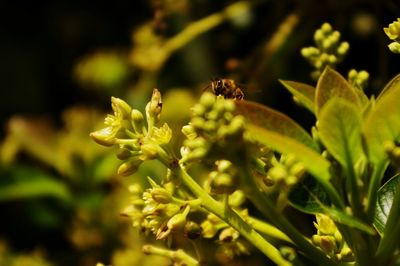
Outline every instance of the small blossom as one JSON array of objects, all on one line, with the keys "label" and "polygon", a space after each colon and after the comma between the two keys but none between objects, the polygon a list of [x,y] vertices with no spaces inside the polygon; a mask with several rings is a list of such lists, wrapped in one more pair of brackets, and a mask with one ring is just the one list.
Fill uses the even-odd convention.
[{"label": "small blossom", "polygon": [[138,158],[133,158],[129,160],[120,165],[118,169],[118,175],[124,176],[128,176],[131,175],[137,171],[140,165],[143,161]]},{"label": "small blossom", "polygon": [[156,123],[159,121],[162,108],[162,105],[161,94],[158,89],[154,88],[153,91],[152,97],[150,101],[147,105],[146,107],[146,111],[147,119],[151,119],[155,121],[153,122]]},{"label": "small blossom", "polygon": [[400,18],[398,18],[398,20],[390,24],[389,25],[387,28],[384,28],[384,31],[388,37],[392,40],[398,40],[400,35]]}]

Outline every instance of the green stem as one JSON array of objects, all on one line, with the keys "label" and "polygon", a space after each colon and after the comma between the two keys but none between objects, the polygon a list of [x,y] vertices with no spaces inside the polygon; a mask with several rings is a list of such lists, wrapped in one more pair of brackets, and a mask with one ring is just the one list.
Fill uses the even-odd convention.
[{"label": "green stem", "polygon": [[167,54],[166,58],[168,58],[170,54],[186,45],[189,42],[198,36],[219,25],[227,19],[232,19],[241,15],[251,8],[251,3],[248,1],[239,1],[227,7],[222,11],[208,16],[204,18],[192,23],[176,35],[170,38],[165,44],[164,48]]},{"label": "green stem", "polygon": [[[345,170],[349,179],[350,183],[350,201],[353,212],[355,216],[361,219],[365,217],[361,201],[360,192],[357,180],[357,177],[354,168],[353,162],[351,157],[350,152],[347,148],[349,147],[349,145],[345,145],[346,153],[346,165]],[[342,138],[346,139],[345,137]]]},{"label": "green stem", "polygon": [[235,212],[230,208],[225,208],[224,204],[215,200],[205,191],[200,187],[186,171],[182,164],[179,170],[183,182],[202,202],[203,207],[230,225],[236,230],[245,238],[275,263],[278,265],[291,265],[291,263],[284,259],[281,255],[277,248],[275,247],[267,241],[248,224]]},{"label": "green stem", "polygon": [[391,260],[394,253],[399,244],[400,232],[400,225],[399,221],[400,217],[400,193],[398,188],[394,198],[393,203],[386,223],[383,236],[379,244],[376,255],[377,257],[378,265],[387,265],[390,260]]},{"label": "green stem", "polygon": [[366,211],[368,222],[372,222],[374,217],[377,198],[377,194],[380,184],[380,182],[388,164],[387,162],[381,162],[374,167],[372,175],[368,189],[368,194],[367,198],[368,200],[367,204]]},{"label": "green stem", "polygon": [[241,176],[242,180],[242,186],[245,193],[250,199],[257,209],[277,226],[281,230],[286,234],[301,251],[320,265],[335,265],[335,263],[327,257],[324,253],[309,242],[287,219],[280,213],[276,209],[270,198],[263,193],[259,191],[253,177],[249,174],[248,170],[242,170]]},{"label": "green stem", "polygon": [[274,226],[264,221],[252,217],[248,217],[247,219],[252,227],[257,231],[267,236],[271,237],[288,242],[293,244],[293,241],[285,234]]},{"label": "green stem", "polygon": [[144,245],[142,249],[145,254],[148,255],[157,255],[169,258],[173,261],[175,262],[182,263],[185,265],[190,266],[198,266],[199,262],[186,253],[181,249],[175,250],[170,250],[157,247],[150,245]]}]

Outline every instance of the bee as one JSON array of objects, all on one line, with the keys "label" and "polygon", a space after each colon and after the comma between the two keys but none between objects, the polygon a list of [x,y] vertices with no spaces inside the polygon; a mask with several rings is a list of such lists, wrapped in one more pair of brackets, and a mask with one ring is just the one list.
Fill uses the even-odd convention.
[{"label": "bee", "polygon": [[204,90],[210,89],[216,96],[220,95],[224,96],[225,99],[230,99],[241,100],[244,98],[244,94],[242,90],[242,86],[238,85],[235,81],[231,79],[216,78],[211,80],[211,82]]}]

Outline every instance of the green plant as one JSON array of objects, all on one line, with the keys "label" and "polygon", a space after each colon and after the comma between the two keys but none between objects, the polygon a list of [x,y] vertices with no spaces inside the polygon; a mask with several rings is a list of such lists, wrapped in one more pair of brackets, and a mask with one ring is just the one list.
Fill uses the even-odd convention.
[{"label": "green plant", "polygon": [[[193,108],[190,122],[181,129],[185,137],[178,156],[170,144],[171,138],[179,138],[178,132],[173,132],[167,124],[161,125],[162,100],[160,92],[156,88],[143,114],[119,98],[112,98],[113,115],[107,115],[104,129],[91,133],[91,137],[102,146],[117,146],[117,157],[124,162],[118,167],[118,174],[126,176],[135,173],[142,164],[149,160],[158,160],[166,167],[165,176],[147,177],[149,186],[145,188],[138,185],[131,186],[132,202],[122,213],[131,218],[134,226],[166,243],[165,247],[143,246],[144,253],[169,257],[175,265],[199,265],[206,260],[199,239],[215,239],[223,248],[217,250],[224,259],[231,259],[238,255],[254,252],[254,247],[278,265],[309,265],[313,263],[320,265],[394,265],[398,260],[400,200],[398,173],[400,150],[398,144],[400,133],[400,88],[397,76],[389,82],[377,98],[367,96],[363,91],[368,79],[368,72],[351,70],[348,81],[332,68],[339,61],[328,54],[328,61],[314,65],[313,77],[318,78],[316,86],[285,80],[280,81],[293,95],[296,101],[316,116],[316,122],[311,135],[289,117],[277,111],[253,102],[231,100],[205,92]],[[291,207],[307,214],[315,215],[314,227],[318,230],[311,236],[303,233],[283,211]],[[324,45],[324,39],[334,35],[336,48],[338,37],[327,23],[320,29],[333,34],[323,34],[315,41],[329,50],[330,45]],[[395,172],[391,179],[387,170],[391,163]],[[310,58],[316,54],[303,51],[303,55]],[[396,35],[392,26],[391,35]],[[192,242],[194,249],[188,248]],[[339,55],[344,57],[344,50]]]}]

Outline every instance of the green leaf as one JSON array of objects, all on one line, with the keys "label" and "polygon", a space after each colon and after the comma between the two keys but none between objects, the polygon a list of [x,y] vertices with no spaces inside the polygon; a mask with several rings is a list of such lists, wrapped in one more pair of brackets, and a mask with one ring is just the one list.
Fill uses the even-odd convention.
[{"label": "green leaf", "polygon": [[327,192],[331,200],[336,206],[343,207],[342,201],[335,189],[329,181],[330,177],[330,163],[317,152],[292,138],[251,124],[247,124],[247,129],[248,137],[253,140],[284,154],[293,154],[300,163],[302,163],[307,170],[323,187]]},{"label": "green leaf", "polygon": [[251,138],[260,143],[282,153],[289,154],[294,154],[297,160],[303,164],[312,175],[316,177],[316,178],[325,182],[330,179],[330,175],[329,171],[330,163],[317,152],[294,139],[287,136],[252,124],[247,124],[247,130]]},{"label": "green leaf", "polygon": [[323,144],[336,160],[344,167],[352,166],[359,159],[362,152],[361,137],[361,129],[362,119],[360,110],[352,103],[342,98],[333,98],[325,105],[320,114],[318,129],[318,134]]},{"label": "green leaf", "polygon": [[329,207],[330,203],[328,195],[322,187],[312,179],[306,177],[299,186],[298,186],[290,193],[289,197],[289,201],[292,206],[300,211],[307,213],[312,214],[322,213],[329,216],[332,220],[338,223],[349,226],[349,227],[356,228],[365,232],[372,235],[376,233],[372,228],[360,221],[356,218],[336,208]]},{"label": "green leaf", "polygon": [[291,138],[315,150],[319,150],[317,146],[310,135],[299,125],[293,120],[284,114],[260,104],[254,102],[246,101],[236,101],[236,107],[235,112],[242,115],[252,124],[266,129],[280,134]]},{"label": "green leaf", "polygon": [[391,91],[391,90],[396,88],[399,87],[400,79],[400,74],[398,74],[387,83],[384,88],[381,92],[377,98],[378,101],[382,96]]},{"label": "green leaf", "polygon": [[379,189],[377,198],[375,215],[373,224],[381,236],[383,234],[387,219],[393,203],[394,196],[399,189],[400,183],[400,175],[398,174],[389,180]]},{"label": "green leaf", "polygon": [[318,118],[323,106],[331,99],[337,97],[343,98],[358,105],[359,105],[359,98],[353,87],[347,82],[345,78],[341,76],[338,72],[328,67],[327,67],[319,78],[316,89],[315,102],[315,107]]},{"label": "green leaf", "polygon": [[377,262],[380,265],[388,265],[389,260],[396,252],[397,247],[399,246],[400,230],[400,225],[399,221],[400,217],[400,197],[399,188],[400,184],[398,183],[395,185],[396,189],[393,189],[392,203],[392,207],[390,208],[386,223],[384,229],[382,238],[381,238],[376,252]]},{"label": "green leaf", "polygon": [[314,108],[315,104],[314,101],[316,89],[314,87],[307,84],[302,83],[293,81],[279,80],[285,87],[294,97],[297,101],[314,114]]},{"label": "green leaf", "polygon": [[57,198],[66,201],[70,200],[71,196],[66,184],[51,177],[41,172],[34,169],[28,168],[24,168],[20,169],[16,169],[13,173],[16,178],[12,178],[12,182],[9,182],[0,184],[0,202],[4,201],[26,199],[36,197],[48,197],[46,196]]},{"label": "green leaf", "polygon": [[397,141],[400,135],[400,83],[396,81],[397,82],[392,82],[392,86],[381,96],[379,98],[368,114],[363,125],[362,131],[364,136],[366,146],[369,159],[376,165],[380,164],[386,161],[387,159],[384,149],[384,143],[387,141]]}]

